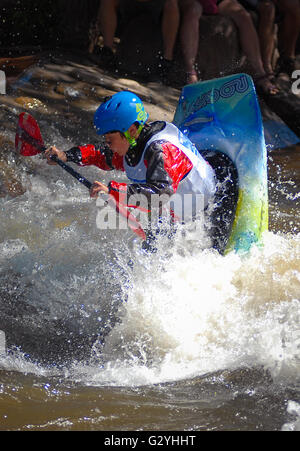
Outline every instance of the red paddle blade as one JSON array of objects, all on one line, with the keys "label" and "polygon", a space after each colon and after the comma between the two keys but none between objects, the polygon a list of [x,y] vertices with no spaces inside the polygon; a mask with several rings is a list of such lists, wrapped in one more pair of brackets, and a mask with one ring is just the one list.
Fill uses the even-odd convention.
[{"label": "red paddle blade", "polygon": [[28,113],[20,113],[18,124],[15,141],[16,150],[23,156],[33,156],[38,154],[44,149],[44,145],[40,130],[38,125],[35,119]]}]

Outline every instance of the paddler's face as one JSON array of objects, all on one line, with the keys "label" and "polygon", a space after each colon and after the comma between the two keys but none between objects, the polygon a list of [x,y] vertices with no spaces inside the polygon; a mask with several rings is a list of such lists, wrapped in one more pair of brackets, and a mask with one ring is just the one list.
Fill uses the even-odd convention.
[{"label": "paddler's face", "polygon": [[118,132],[115,132],[111,133],[107,133],[105,136],[105,141],[111,150],[121,156],[125,156],[129,148],[129,144],[127,140],[124,135]]}]

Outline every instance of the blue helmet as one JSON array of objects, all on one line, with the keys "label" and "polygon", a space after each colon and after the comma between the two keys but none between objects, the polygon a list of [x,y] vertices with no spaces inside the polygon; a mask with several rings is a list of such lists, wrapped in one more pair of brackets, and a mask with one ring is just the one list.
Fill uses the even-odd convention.
[{"label": "blue helmet", "polygon": [[128,130],[133,123],[137,122],[141,125],[144,125],[149,116],[145,111],[143,103],[139,97],[133,93],[128,91],[123,91],[115,94],[99,106],[94,115],[94,123],[97,133],[101,135],[112,132],[117,131],[124,133]]}]

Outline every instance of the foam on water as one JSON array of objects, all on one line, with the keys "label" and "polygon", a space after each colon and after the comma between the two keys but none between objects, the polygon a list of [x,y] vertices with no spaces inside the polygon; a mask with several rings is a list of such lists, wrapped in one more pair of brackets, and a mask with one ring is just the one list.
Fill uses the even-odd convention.
[{"label": "foam on water", "polygon": [[[178,380],[220,370],[257,366],[266,368],[275,379],[300,377],[300,361],[299,357],[300,343],[299,321],[300,287],[300,235],[266,233],[262,248],[254,247],[248,256],[232,254],[223,257],[211,250],[201,248],[200,240],[184,243],[177,237],[172,248],[162,246],[161,252],[147,256],[140,250],[137,242],[132,243],[131,231],[99,231],[96,226],[96,208],[86,192],[58,168],[50,173],[44,162],[38,161],[39,173],[30,177],[31,189],[18,199],[1,199],[1,270],[5,273],[12,271],[19,273],[21,285],[32,284],[29,302],[33,305],[48,305],[48,315],[62,318],[68,315],[71,309],[76,310],[82,320],[80,324],[88,334],[91,329],[90,318],[96,313],[99,326],[103,325],[103,312],[109,303],[117,299],[119,322],[115,324],[103,344],[95,342],[89,360],[83,364],[76,361],[65,370],[65,375],[84,384],[105,385],[139,385]],[[22,353],[17,353],[1,359],[1,368],[18,371],[56,374],[63,370],[47,369],[22,358]]]},{"label": "foam on water", "polygon": [[291,401],[288,401],[287,411],[289,414],[294,416],[294,421],[287,423],[284,424],[281,429],[283,431],[300,431],[300,406],[299,404],[295,402],[290,400]]},{"label": "foam on water", "polygon": [[198,254],[186,256],[175,255],[163,265],[152,266],[151,270],[135,277],[135,282],[129,291],[127,304],[123,306],[123,321],[113,329],[106,342],[104,352],[107,362],[102,373],[94,376],[94,381],[100,381],[108,377],[116,384],[138,384],[159,382],[195,376],[224,369],[233,369],[245,366],[261,366],[269,370],[274,378],[299,378],[300,362],[299,358],[300,336],[299,328],[300,248],[300,236],[278,236],[270,233],[265,236],[265,246],[261,249],[254,248],[249,257],[241,257],[233,254],[222,258],[211,251],[202,251]]}]

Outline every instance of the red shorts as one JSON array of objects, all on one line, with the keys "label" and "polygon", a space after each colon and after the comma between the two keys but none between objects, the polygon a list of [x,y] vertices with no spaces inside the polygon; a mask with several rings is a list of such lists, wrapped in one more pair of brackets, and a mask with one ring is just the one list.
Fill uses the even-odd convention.
[{"label": "red shorts", "polygon": [[203,6],[203,10],[204,14],[211,15],[217,14],[218,12],[217,0],[198,0],[201,4]]}]

